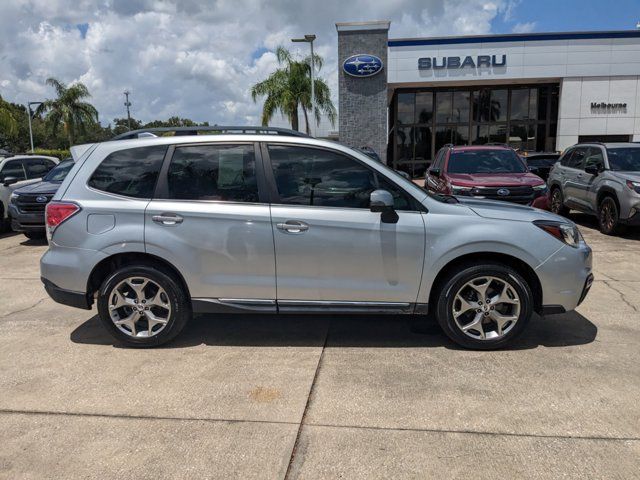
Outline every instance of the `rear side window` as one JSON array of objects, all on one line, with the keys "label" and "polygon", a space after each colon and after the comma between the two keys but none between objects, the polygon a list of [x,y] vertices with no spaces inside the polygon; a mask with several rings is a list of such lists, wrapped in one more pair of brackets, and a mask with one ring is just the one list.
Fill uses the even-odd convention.
[{"label": "rear side window", "polygon": [[580,169],[584,169],[584,162],[587,152],[587,148],[576,148],[573,153],[573,154],[569,160],[567,166],[571,168]]},{"label": "rear side window", "polygon": [[91,187],[106,192],[136,198],[152,198],[159,173],[167,148],[166,146],[153,146],[121,150],[108,155],[94,172],[87,184]]},{"label": "rear side window", "polygon": [[31,179],[44,177],[50,170],[56,166],[54,162],[48,159],[40,158],[29,158],[24,160],[24,162],[27,174],[27,178]]},{"label": "rear side window", "polygon": [[23,168],[22,160],[13,160],[6,162],[0,171],[0,181],[4,181],[4,179],[11,177],[17,178],[19,182],[26,179],[25,172]]},{"label": "rear side window", "polygon": [[252,145],[198,145],[180,147],[176,148],[169,167],[167,176],[168,198],[173,199],[223,201],[255,203],[259,201],[254,150]]},{"label": "rear side window", "polygon": [[560,160],[560,164],[563,166],[569,166],[569,163],[573,154],[575,150],[572,149],[564,153]]}]

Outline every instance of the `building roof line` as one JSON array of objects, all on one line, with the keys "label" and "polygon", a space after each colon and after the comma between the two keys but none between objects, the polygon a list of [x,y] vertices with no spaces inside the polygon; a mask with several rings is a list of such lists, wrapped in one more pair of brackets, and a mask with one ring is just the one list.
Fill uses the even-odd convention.
[{"label": "building roof line", "polygon": [[543,41],[564,40],[599,39],[640,38],[640,30],[619,30],[617,31],[598,31],[564,32],[524,33],[485,35],[443,37],[408,38],[392,39],[388,41],[388,47],[411,46],[434,45],[466,44],[471,43],[493,43],[527,41]]}]

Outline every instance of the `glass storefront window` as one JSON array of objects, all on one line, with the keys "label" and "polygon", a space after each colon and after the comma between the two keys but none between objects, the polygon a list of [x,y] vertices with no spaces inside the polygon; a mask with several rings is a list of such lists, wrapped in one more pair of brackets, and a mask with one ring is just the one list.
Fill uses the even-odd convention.
[{"label": "glass storefront window", "polygon": [[436,92],[436,123],[452,123],[452,104],[453,92]]},{"label": "glass storefront window", "polygon": [[508,141],[509,145],[516,149],[527,150],[536,150],[536,126],[533,124],[522,124],[512,123],[510,127],[509,139]]},{"label": "glass storefront window", "polygon": [[453,129],[452,136],[453,134],[452,143],[455,145],[468,145],[469,141],[469,126],[457,126],[454,131]]},{"label": "glass storefront window", "polygon": [[433,118],[433,92],[421,92],[416,94],[416,117],[415,122],[420,124],[431,123]]},{"label": "glass storefront window", "polygon": [[490,97],[490,121],[492,122],[507,121],[508,90],[503,89],[498,90],[491,90]]},{"label": "glass storefront window", "polygon": [[468,123],[469,119],[470,107],[470,91],[454,91],[453,94],[453,122],[458,123]]},{"label": "glass storefront window", "polygon": [[398,114],[398,122],[402,124],[414,124],[415,98],[415,93],[402,93],[398,95],[398,102],[397,106]]},{"label": "glass storefront window", "polygon": [[536,120],[537,118],[536,111],[537,113],[537,109],[538,89],[536,88],[532,88],[531,90],[530,88],[529,113],[529,119],[532,120]]},{"label": "glass storefront window", "polygon": [[511,96],[511,120],[527,120],[529,117],[529,89],[513,89]]},{"label": "glass storefront window", "polygon": [[397,129],[396,141],[397,145],[397,157],[395,160],[399,162],[413,160],[413,152],[414,148],[413,139],[413,133],[414,127],[401,127]]},{"label": "glass storefront window", "polygon": [[490,125],[489,132],[489,143],[507,143],[506,134],[506,125]]},{"label": "glass storefront window", "polygon": [[472,127],[471,143],[474,145],[482,145],[488,143],[489,139],[489,125],[476,125]]},{"label": "glass storefront window", "polygon": [[415,133],[415,161],[431,161],[432,139],[432,129],[429,127],[417,127]]}]

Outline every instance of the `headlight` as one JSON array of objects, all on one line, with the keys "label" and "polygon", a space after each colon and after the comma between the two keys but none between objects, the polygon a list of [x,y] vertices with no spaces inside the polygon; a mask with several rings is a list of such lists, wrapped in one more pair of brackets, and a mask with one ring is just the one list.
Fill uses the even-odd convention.
[{"label": "headlight", "polygon": [[640,193],[640,182],[638,182],[627,180],[626,183],[627,187],[633,190],[637,193]]},{"label": "headlight", "polygon": [[566,244],[576,249],[583,240],[581,233],[575,225],[565,223],[541,220],[532,222],[537,226]]},{"label": "headlight", "polygon": [[451,188],[453,196],[454,195],[470,195],[472,188],[473,187],[469,187],[459,186],[451,184]]},{"label": "headlight", "polygon": [[10,201],[11,203],[15,203],[16,202],[19,195],[14,192],[12,194],[11,192]]},{"label": "headlight", "polygon": [[533,186],[533,189],[536,194],[541,195],[545,194],[548,190],[548,186],[546,184],[543,184],[539,185]]}]

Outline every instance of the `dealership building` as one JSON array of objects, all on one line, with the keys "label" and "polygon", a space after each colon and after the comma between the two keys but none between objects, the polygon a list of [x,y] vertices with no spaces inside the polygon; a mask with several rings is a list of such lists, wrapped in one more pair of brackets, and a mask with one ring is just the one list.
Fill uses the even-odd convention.
[{"label": "dealership building", "polygon": [[640,31],[617,31],[515,34],[451,37],[388,39],[389,22],[337,23],[339,64],[339,140],[347,145],[372,148],[390,165],[415,177],[422,176],[439,148],[446,144],[469,145],[506,142],[516,148],[538,151],[560,151],[580,141],[640,141]]}]

